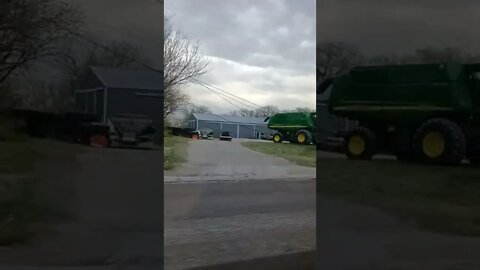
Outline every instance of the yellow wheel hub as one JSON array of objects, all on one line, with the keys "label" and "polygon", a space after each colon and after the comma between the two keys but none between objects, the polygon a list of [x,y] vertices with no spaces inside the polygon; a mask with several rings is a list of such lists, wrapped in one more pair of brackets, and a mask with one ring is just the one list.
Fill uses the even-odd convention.
[{"label": "yellow wheel hub", "polygon": [[299,143],[304,143],[306,141],[306,137],[304,133],[300,133],[299,135],[298,133],[297,140]]},{"label": "yellow wheel hub", "polygon": [[357,136],[354,136],[350,137],[348,144],[348,150],[355,155],[360,155],[365,151],[366,147],[366,143],[364,138],[356,135]]},{"label": "yellow wheel hub", "polygon": [[281,140],[281,139],[280,135],[275,135],[274,138],[275,143],[276,142],[280,142]]},{"label": "yellow wheel hub", "polygon": [[427,133],[423,139],[422,145],[423,151],[427,157],[432,158],[437,158],[442,155],[445,149],[445,141],[444,137],[441,133],[437,132],[429,132],[431,133]]}]

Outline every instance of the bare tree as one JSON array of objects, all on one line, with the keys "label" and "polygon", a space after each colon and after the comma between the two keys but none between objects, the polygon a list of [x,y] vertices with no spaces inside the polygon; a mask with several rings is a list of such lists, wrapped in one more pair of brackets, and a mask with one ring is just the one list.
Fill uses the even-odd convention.
[{"label": "bare tree", "polygon": [[279,112],[281,111],[275,106],[271,105],[267,105],[265,106],[259,107],[255,109],[242,108],[229,112],[229,115],[239,116],[246,117],[265,117],[270,116]]},{"label": "bare tree", "polygon": [[31,63],[50,56],[56,55],[58,52],[57,42],[69,36],[74,32],[77,31],[82,24],[81,14],[80,10],[64,2],[56,0],[0,0],[0,85],[4,82],[15,72],[20,69],[25,68]]},{"label": "bare tree", "polygon": [[193,43],[188,39],[182,36],[178,31],[174,31],[171,26],[167,24],[164,31],[164,94],[165,98],[164,103],[164,118],[166,118],[184,104],[188,101],[188,96],[181,92],[181,86],[191,83],[196,83],[199,78],[207,72],[208,62],[204,55],[200,52],[200,47],[198,43]]},{"label": "bare tree", "polygon": [[188,124],[188,120],[190,120],[192,115],[192,114],[197,113],[212,113],[212,112],[209,107],[202,105],[187,104],[180,109],[178,110],[182,113],[180,117],[175,117],[171,114],[167,121],[171,126],[186,127]]},{"label": "bare tree", "polygon": [[268,106],[263,106],[255,110],[255,116],[258,117],[265,117],[273,115],[279,112],[280,111],[278,107],[271,105],[266,105]]},{"label": "bare tree", "polygon": [[461,62],[463,59],[463,53],[457,48],[451,48],[449,47],[441,49],[437,49],[432,47],[427,47],[416,50],[415,55],[417,62],[422,63],[427,63],[450,62]]},{"label": "bare tree", "polygon": [[191,108],[187,108],[186,110],[186,114],[189,116],[194,113],[202,113],[200,114],[212,113],[211,109],[208,107],[204,105],[195,105],[191,104]]},{"label": "bare tree", "polygon": [[164,106],[163,110],[164,115],[164,119],[166,119],[171,115],[177,111],[181,106],[189,103],[190,99],[190,98],[187,94],[182,91],[181,90],[179,86],[170,86],[168,89],[164,87]]},{"label": "bare tree", "polygon": [[253,110],[246,108],[239,108],[241,109],[231,111],[229,114],[229,115],[245,117],[255,117],[255,110]]},{"label": "bare tree", "polygon": [[20,99],[19,93],[15,90],[15,86],[12,82],[8,80],[1,84],[0,85],[0,110],[1,110],[13,107],[17,105],[18,105],[21,100]]},{"label": "bare tree", "polygon": [[141,49],[125,41],[111,41],[105,44],[94,43],[81,38],[75,37],[64,42],[62,53],[56,57],[56,62],[68,78],[71,83],[71,88],[77,88],[79,82],[88,70],[89,66],[105,66],[109,67],[138,68],[142,67],[149,62],[141,53]]},{"label": "bare tree", "polygon": [[17,105],[22,108],[58,113],[70,111],[74,103],[73,96],[65,90],[68,86],[66,82],[60,83],[52,83],[38,80],[25,76],[22,81],[17,81],[15,85],[18,90],[16,92],[19,98]]},{"label": "bare tree", "polygon": [[378,54],[371,57],[367,60],[367,63],[371,65],[393,65],[401,63],[401,59],[399,59],[399,57],[395,55],[386,55]]},{"label": "bare tree", "polygon": [[307,107],[298,107],[293,110],[295,112],[314,112],[315,110],[311,108]]},{"label": "bare tree", "polygon": [[474,62],[478,61],[479,57],[471,55],[467,53],[462,52],[459,48],[449,47],[444,48],[432,47],[423,47],[425,48],[420,48],[414,51],[414,53],[402,55],[401,56],[393,55],[388,56],[384,55],[376,55],[368,59],[369,64],[383,65],[398,64],[424,64],[444,62],[456,62],[463,63]]},{"label": "bare tree", "polygon": [[349,45],[345,43],[337,42],[327,42],[323,43],[317,44],[317,80],[322,81],[327,78],[336,76],[361,63],[364,59],[361,53],[356,47]]}]

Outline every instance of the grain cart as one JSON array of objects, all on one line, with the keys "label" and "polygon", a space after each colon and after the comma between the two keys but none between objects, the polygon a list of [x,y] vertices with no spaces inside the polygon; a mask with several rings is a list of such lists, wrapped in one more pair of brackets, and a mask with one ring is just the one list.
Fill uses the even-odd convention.
[{"label": "grain cart", "polygon": [[335,115],[359,121],[359,125],[344,137],[344,151],[350,159],[369,159],[378,152],[386,152],[395,154],[399,160],[422,160],[430,163],[449,164],[457,164],[467,157],[472,163],[480,161],[480,119],[480,64],[438,63],[440,64],[400,65],[365,67],[357,67],[339,76],[333,81],[328,106],[329,111]]},{"label": "grain cart", "polygon": [[273,141],[276,143],[280,143],[285,140],[286,141],[290,141],[291,143],[306,144],[316,143],[316,113],[308,112],[297,112],[293,113],[278,113],[268,118],[264,121],[268,121],[268,128],[275,130],[277,131],[273,136]]},{"label": "grain cart", "polygon": [[114,143],[120,145],[124,144],[133,146],[137,146],[141,143],[152,141],[156,131],[154,128],[154,123],[152,119],[145,116],[127,115],[118,115],[110,119],[110,140]]}]

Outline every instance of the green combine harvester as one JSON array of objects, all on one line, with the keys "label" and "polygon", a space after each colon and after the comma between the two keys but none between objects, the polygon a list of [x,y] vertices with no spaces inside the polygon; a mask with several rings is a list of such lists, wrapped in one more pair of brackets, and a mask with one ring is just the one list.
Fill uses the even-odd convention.
[{"label": "green combine harvester", "polygon": [[268,128],[277,131],[273,136],[273,141],[276,143],[280,143],[283,141],[287,141],[294,143],[308,145],[316,142],[316,113],[312,112],[297,112],[293,113],[278,113],[264,120],[268,122]]},{"label": "green combine harvester", "polygon": [[333,80],[328,106],[330,114],[358,121],[358,126],[346,134],[344,141],[344,151],[350,159],[368,159],[380,152],[394,153],[399,160],[422,160],[430,163],[445,164],[460,164],[466,157],[473,163],[480,161],[480,64],[439,63],[441,64],[401,65],[366,67],[357,67]]}]

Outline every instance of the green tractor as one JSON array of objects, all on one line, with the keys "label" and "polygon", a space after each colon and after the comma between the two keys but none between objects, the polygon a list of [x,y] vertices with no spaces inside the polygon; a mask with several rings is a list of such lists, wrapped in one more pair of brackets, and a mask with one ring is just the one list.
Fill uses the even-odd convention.
[{"label": "green tractor", "polygon": [[268,118],[264,121],[268,121],[268,128],[277,131],[273,136],[273,141],[276,143],[280,143],[283,141],[288,141],[292,143],[308,145],[316,142],[316,113],[312,112],[296,112],[292,113],[278,113]]},{"label": "green tractor", "polygon": [[459,164],[467,157],[472,163],[480,161],[480,64],[439,63],[439,64],[398,65],[366,67],[358,67],[332,80],[328,105],[329,111],[334,115],[357,121],[358,126],[344,136],[344,152],[350,159],[369,159],[379,152],[395,154],[398,160],[412,161],[417,160],[438,164]]}]

